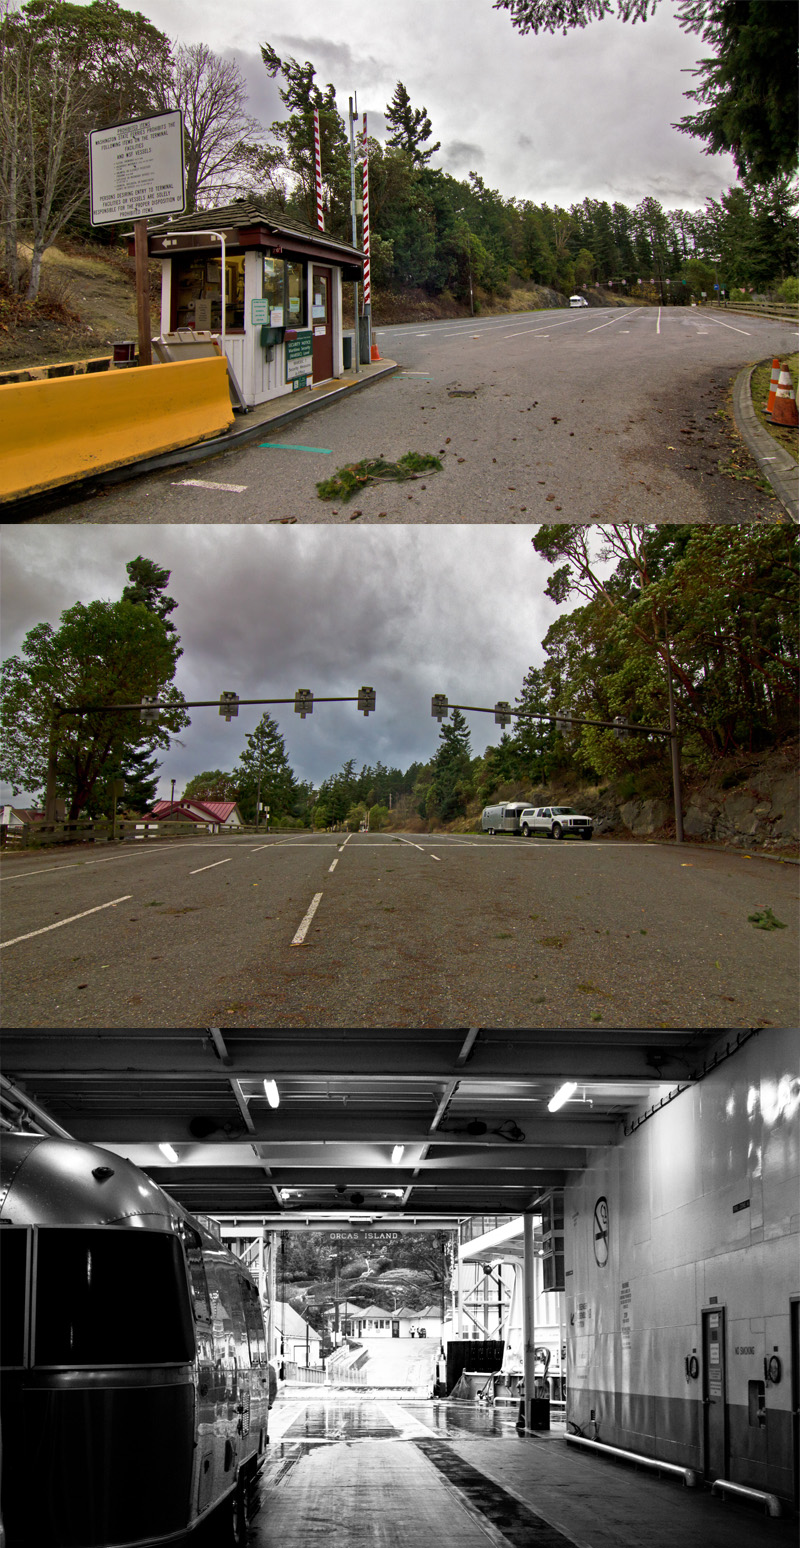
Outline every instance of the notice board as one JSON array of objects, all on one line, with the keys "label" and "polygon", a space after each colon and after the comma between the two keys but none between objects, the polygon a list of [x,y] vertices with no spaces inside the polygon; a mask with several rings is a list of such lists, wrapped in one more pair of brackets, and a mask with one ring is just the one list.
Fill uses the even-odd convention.
[{"label": "notice board", "polygon": [[285,342],[286,354],[286,378],[287,382],[297,378],[311,376],[313,372],[313,353],[312,334],[310,330],[298,331],[294,338],[287,338]]}]

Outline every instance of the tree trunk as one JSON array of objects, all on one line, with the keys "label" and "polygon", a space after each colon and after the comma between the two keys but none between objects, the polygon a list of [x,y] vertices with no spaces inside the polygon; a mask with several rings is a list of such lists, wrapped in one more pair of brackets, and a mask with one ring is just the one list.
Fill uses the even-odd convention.
[{"label": "tree trunk", "polygon": [[31,263],[29,279],[26,295],[26,299],[35,300],[39,291],[42,262],[45,248],[41,239],[37,237],[34,242],[31,258]]}]

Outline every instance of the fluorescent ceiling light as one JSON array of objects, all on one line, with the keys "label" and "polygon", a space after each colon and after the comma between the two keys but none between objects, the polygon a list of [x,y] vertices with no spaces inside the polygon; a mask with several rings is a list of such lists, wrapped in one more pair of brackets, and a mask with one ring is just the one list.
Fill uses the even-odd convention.
[{"label": "fluorescent ceiling light", "polygon": [[274,1080],[266,1079],[263,1081],[266,1098],[271,1109],[278,1109],[280,1102],[280,1098],[277,1085]]},{"label": "fluorescent ceiling light", "polygon": [[398,1144],[393,1147],[391,1158],[392,1164],[397,1165],[400,1163],[404,1154],[404,1145]]},{"label": "fluorescent ceiling light", "polygon": [[158,1148],[168,1161],[172,1163],[178,1163],[179,1159],[178,1153],[170,1143],[166,1142],[159,1144]]},{"label": "fluorescent ceiling light", "polygon": [[577,1088],[577,1082],[566,1082],[558,1089],[548,1104],[548,1111],[554,1112],[560,1109],[573,1095]]}]

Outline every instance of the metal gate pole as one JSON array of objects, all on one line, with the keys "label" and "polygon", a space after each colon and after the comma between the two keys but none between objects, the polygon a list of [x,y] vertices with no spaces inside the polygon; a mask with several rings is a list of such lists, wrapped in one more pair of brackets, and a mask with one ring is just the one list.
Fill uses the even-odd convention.
[{"label": "metal gate pole", "polygon": [[526,1212],[523,1216],[524,1275],[523,1292],[524,1364],[524,1401],[525,1429],[529,1430],[532,1413],[531,1405],[535,1395],[535,1291],[533,1235],[533,1216]]}]

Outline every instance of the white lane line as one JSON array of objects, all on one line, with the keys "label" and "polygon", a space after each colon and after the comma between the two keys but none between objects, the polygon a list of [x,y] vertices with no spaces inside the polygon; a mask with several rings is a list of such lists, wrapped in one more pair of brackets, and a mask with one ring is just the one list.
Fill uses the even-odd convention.
[{"label": "white lane line", "polygon": [[425,852],[422,846],[411,841],[404,839],[400,838],[399,842],[406,844],[410,847],[414,847],[423,853]]},{"label": "white lane line", "polygon": [[118,862],[125,859],[132,860],[144,853],[154,853],[165,854],[169,841],[164,841],[163,848],[158,841],[153,841],[153,847],[138,849],[126,854],[118,854],[107,859],[59,864],[25,872],[2,876],[3,883],[18,879],[33,879],[47,873],[70,869],[94,866]]},{"label": "white lane line", "polygon": [[260,852],[265,849],[273,847],[280,847],[273,844],[265,844],[252,849],[250,852],[254,854]]},{"label": "white lane line", "polygon": [[226,863],[230,863],[230,858],[227,858],[189,872],[190,875],[200,874],[202,872]]},{"label": "white lane line", "polygon": [[302,944],[305,938],[307,931],[322,898],[323,894],[320,892],[314,895],[311,904],[304,917],[291,943],[292,946],[298,946]]},{"label": "white lane line", "polygon": [[124,895],[124,896],[69,917],[49,925],[4,942],[0,943],[0,949],[16,944],[27,939],[33,938],[107,908],[115,906],[123,901],[128,901],[133,895]]},{"label": "white lane line", "polygon": [[343,850],[350,841],[354,834],[349,833],[343,844],[339,846],[340,852]]},{"label": "white lane line", "polygon": [[[532,334],[548,337],[550,333],[544,333],[540,327],[529,327],[514,333],[508,334],[501,336],[505,339]],[[570,318],[562,322],[549,324],[545,325],[550,331],[570,324],[570,322],[578,320]]]},{"label": "white lane line", "polygon": [[173,481],[173,487],[192,487],[213,490],[219,490],[225,492],[245,492],[248,486],[234,484],[200,480],[187,479],[179,481]]},{"label": "white lane line", "polygon": [[632,312],[626,309],[622,310],[620,315],[611,319],[607,322],[587,330],[587,335],[612,325],[626,318],[630,318],[643,308],[637,308]]},{"label": "white lane line", "polygon": [[338,863],[338,855],[332,862],[328,869],[329,869],[329,873],[332,873],[336,867]]},{"label": "white lane line", "polygon": [[659,305],[657,316],[657,322],[656,331],[657,335],[660,335],[661,327],[661,314],[662,310]]},{"label": "white lane line", "polygon": [[441,857],[431,854],[430,857],[433,861],[441,862]]},{"label": "white lane line", "polygon": [[706,321],[713,324],[727,328],[731,331],[735,331],[746,336],[750,336],[750,330],[743,330],[723,322],[716,318],[710,317],[706,319]]}]

